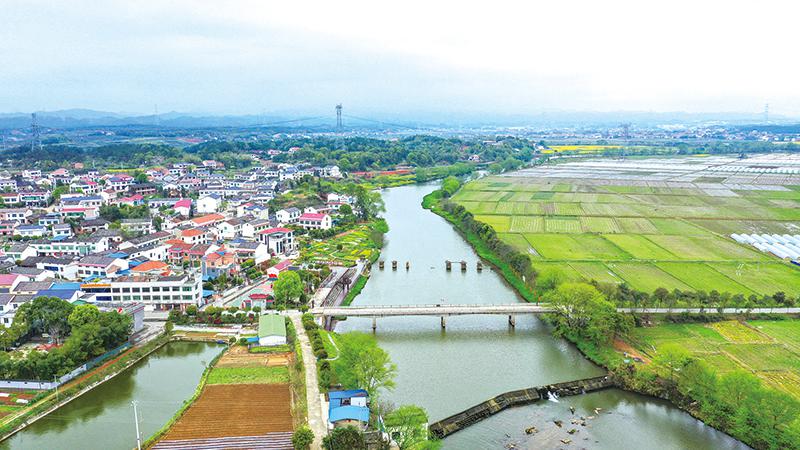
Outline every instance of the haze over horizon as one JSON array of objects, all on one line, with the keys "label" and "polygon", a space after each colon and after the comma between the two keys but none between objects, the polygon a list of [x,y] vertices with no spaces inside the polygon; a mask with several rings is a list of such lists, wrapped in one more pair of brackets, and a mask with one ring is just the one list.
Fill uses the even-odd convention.
[{"label": "haze over horizon", "polygon": [[0,73],[0,111],[9,112],[81,108],[138,114],[175,111],[209,115],[295,112],[330,113],[333,104],[342,102],[352,111],[410,116],[437,113],[521,115],[553,111],[611,111],[759,113],[767,102],[773,115],[800,117],[800,89],[794,79],[800,64],[784,51],[784,45],[797,40],[792,34],[800,6],[786,0],[754,7],[744,2],[690,2],[686,0],[657,4],[629,1],[585,2],[533,5],[523,2],[502,2],[483,8],[455,1],[425,2],[414,0],[394,5],[360,2],[268,4],[249,0],[223,2],[178,0],[173,2],[74,1],[70,2],[8,0],[3,8],[5,26],[0,32],[0,55],[6,66]]}]

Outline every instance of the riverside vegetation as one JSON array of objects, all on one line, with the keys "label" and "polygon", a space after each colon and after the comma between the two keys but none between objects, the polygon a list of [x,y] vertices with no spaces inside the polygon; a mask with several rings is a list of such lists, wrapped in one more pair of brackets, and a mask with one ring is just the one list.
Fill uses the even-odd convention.
[{"label": "riverside vegetation", "polygon": [[[675,289],[671,291],[659,286],[652,294],[631,288],[624,283],[618,284],[582,279],[574,280],[538,273],[529,255],[514,249],[500,239],[492,226],[482,222],[461,205],[454,204],[449,198],[459,192],[460,182],[453,178],[444,181],[441,189],[426,196],[422,205],[449,220],[476,249],[480,256],[493,264],[527,301],[540,300],[552,304],[556,311],[544,318],[554,326],[554,333],[571,341],[591,360],[607,368],[622,387],[668,400],[703,421],[758,449],[785,449],[800,448],[800,402],[796,396],[773,387],[744,367],[726,365],[724,371],[712,356],[687,350],[685,346],[656,339],[650,349],[652,360],[635,363],[630,355],[624,355],[615,348],[615,343],[626,340],[641,344],[642,330],[651,330],[637,327],[656,319],[617,312],[616,306],[654,302],[718,305],[725,299],[752,304],[791,304],[783,293],[744,296]],[[712,314],[667,316],[661,320],[669,322],[718,321],[722,316]],[[785,337],[793,328],[773,327],[778,335]],[[793,353],[787,365],[800,366],[797,355]],[[700,325],[696,336],[708,337],[709,333]],[[758,352],[758,348],[744,348],[741,352]],[[651,329],[657,334],[662,325]]]}]

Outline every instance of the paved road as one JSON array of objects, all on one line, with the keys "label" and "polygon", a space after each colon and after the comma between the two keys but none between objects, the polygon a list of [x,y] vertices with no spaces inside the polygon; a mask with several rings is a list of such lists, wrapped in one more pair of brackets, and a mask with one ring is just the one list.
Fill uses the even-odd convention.
[{"label": "paved road", "polygon": [[307,334],[302,324],[301,315],[298,311],[290,311],[289,315],[295,327],[300,343],[305,370],[308,417],[308,423],[315,436],[311,449],[318,450],[322,448],[322,438],[327,435],[327,426],[322,416],[322,408],[319,387],[317,379],[317,369],[316,358],[314,354]]}]

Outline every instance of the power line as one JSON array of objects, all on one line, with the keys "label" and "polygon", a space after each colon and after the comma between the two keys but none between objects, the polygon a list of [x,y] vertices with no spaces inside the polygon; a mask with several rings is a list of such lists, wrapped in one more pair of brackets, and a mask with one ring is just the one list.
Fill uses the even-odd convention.
[{"label": "power line", "polygon": [[417,130],[421,128],[417,127],[412,127],[405,125],[388,122],[371,119],[354,116],[348,115],[343,116],[353,119],[380,124],[383,125],[388,125],[394,127],[403,128],[411,130]]}]

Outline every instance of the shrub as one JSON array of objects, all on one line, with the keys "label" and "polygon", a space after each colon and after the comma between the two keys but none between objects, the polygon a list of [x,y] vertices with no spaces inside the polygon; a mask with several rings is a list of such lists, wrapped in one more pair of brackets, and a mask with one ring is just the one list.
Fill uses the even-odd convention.
[{"label": "shrub", "polygon": [[295,431],[292,437],[292,444],[296,450],[308,450],[313,442],[314,434],[308,426],[303,425]]}]

